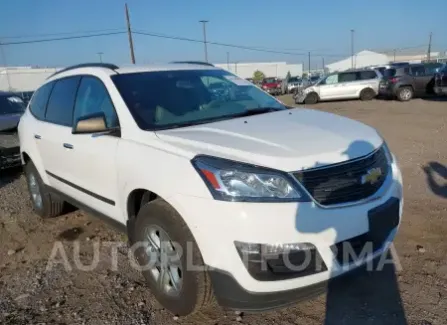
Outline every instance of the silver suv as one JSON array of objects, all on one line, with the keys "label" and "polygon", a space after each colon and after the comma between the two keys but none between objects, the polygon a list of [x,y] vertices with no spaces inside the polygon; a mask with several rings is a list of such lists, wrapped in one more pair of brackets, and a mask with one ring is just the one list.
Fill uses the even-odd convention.
[{"label": "silver suv", "polygon": [[350,71],[335,73],[329,75],[321,79],[316,83],[300,90],[299,90],[295,96],[295,102],[297,103],[314,104],[320,101],[343,99],[352,99],[359,98],[362,100],[372,100],[378,93],[380,78],[382,77],[379,71],[373,70],[352,70]]}]

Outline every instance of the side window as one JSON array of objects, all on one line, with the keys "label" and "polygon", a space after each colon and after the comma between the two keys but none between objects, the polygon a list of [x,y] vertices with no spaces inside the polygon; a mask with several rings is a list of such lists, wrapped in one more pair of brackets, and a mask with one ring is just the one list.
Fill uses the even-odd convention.
[{"label": "side window", "polygon": [[372,71],[367,70],[363,71],[360,71],[359,74],[359,79],[362,80],[366,80],[375,79],[377,76],[375,71]]},{"label": "side window", "polygon": [[41,120],[44,120],[45,116],[45,112],[48,101],[49,96],[54,85],[54,81],[46,84],[37,90],[33,96],[29,105],[29,108],[32,114],[37,118]]},{"label": "side window", "polygon": [[356,81],[357,79],[357,73],[355,72],[348,72],[346,73],[341,73],[339,76],[339,82],[349,82]]},{"label": "side window", "polygon": [[77,89],[79,83],[80,77],[68,77],[56,81],[53,89],[50,96],[45,117],[46,121],[60,125],[67,126],[72,126],[72,122],[74,103],[75,98]]},{"label": "side window", "polygon": [[411,74],[411,75],[416,76],[424,76],[425,74],[425,68],[422,66],[413,66],[410,68]]},{"label": "side window", "polygon": [[333,84],[335,84],[339,82],[339,75],[337,74],[333,74],[335,75],[329,75],[326,79],[324,83],[324,84],[328,85]]},{"label": "side window", "polygon": [[118,119],[112,102],[111,101],[109,94],[104,84],[98,78],[87,76],[82,78],[77,94],[74,115],[74,121],[77,121],[79,118],[96,113],[104,113],[106,117],[106,123],[108,128],[116,127],[119,126]]}]

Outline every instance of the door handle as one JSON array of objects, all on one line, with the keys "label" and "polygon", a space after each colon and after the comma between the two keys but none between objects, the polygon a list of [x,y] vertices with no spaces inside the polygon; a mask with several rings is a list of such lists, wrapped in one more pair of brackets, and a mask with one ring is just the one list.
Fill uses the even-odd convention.
[{"label": "door handle", "polygon": [[63,143],[63,147],[67,148],[68,149],[73,149],[74,148],[72,144],[67,143]]},{"label": "door handle", "polygon": [[41,136],[37,134],[35,134],[34,137],[36,139],[41,139]]}]

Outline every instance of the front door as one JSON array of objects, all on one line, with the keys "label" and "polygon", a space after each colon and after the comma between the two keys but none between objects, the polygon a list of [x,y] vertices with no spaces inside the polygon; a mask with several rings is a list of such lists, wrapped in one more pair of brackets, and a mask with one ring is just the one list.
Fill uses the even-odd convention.
[{"label": "front door", "polygon": [[[84,204],[114,219],[124,223],[120,214],[117,184],[117,179],[116,152],[120,137],[111,133],[106,132],[95,134],[73,134],[70,142],[73,162],[72,171],[75,181],[74,188],[76,193],[75,199]],[[104,113],[106,117],[107,128],[117,128],[119,125],[117,117],[112,101],[106,88],[101,80],[96,77],[90,76],[84,76],[81,80],[76,99],[74,111],[74,124],[80,118],[95,113]]]}]

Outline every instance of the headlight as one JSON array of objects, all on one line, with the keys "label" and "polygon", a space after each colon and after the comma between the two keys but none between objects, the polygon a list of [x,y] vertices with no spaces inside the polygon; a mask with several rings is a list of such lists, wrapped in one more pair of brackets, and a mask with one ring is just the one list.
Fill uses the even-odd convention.
[{"label": "headlight", "polygon": [[383,148],[385,155],[387,159],[390,164],[393,162],[393,156],[390,150],[389,149],[389,148],[385,141],[383,143]]},{"label": "headlight", "polygon": [[283,172],[261,167],[208,156],[198,156],[191,161],[207,185],[215,199],[227,201],[264,202],[298,202],[309,201],[309,197],[299,188],[299,184],[296,183],[291,176]]}]

